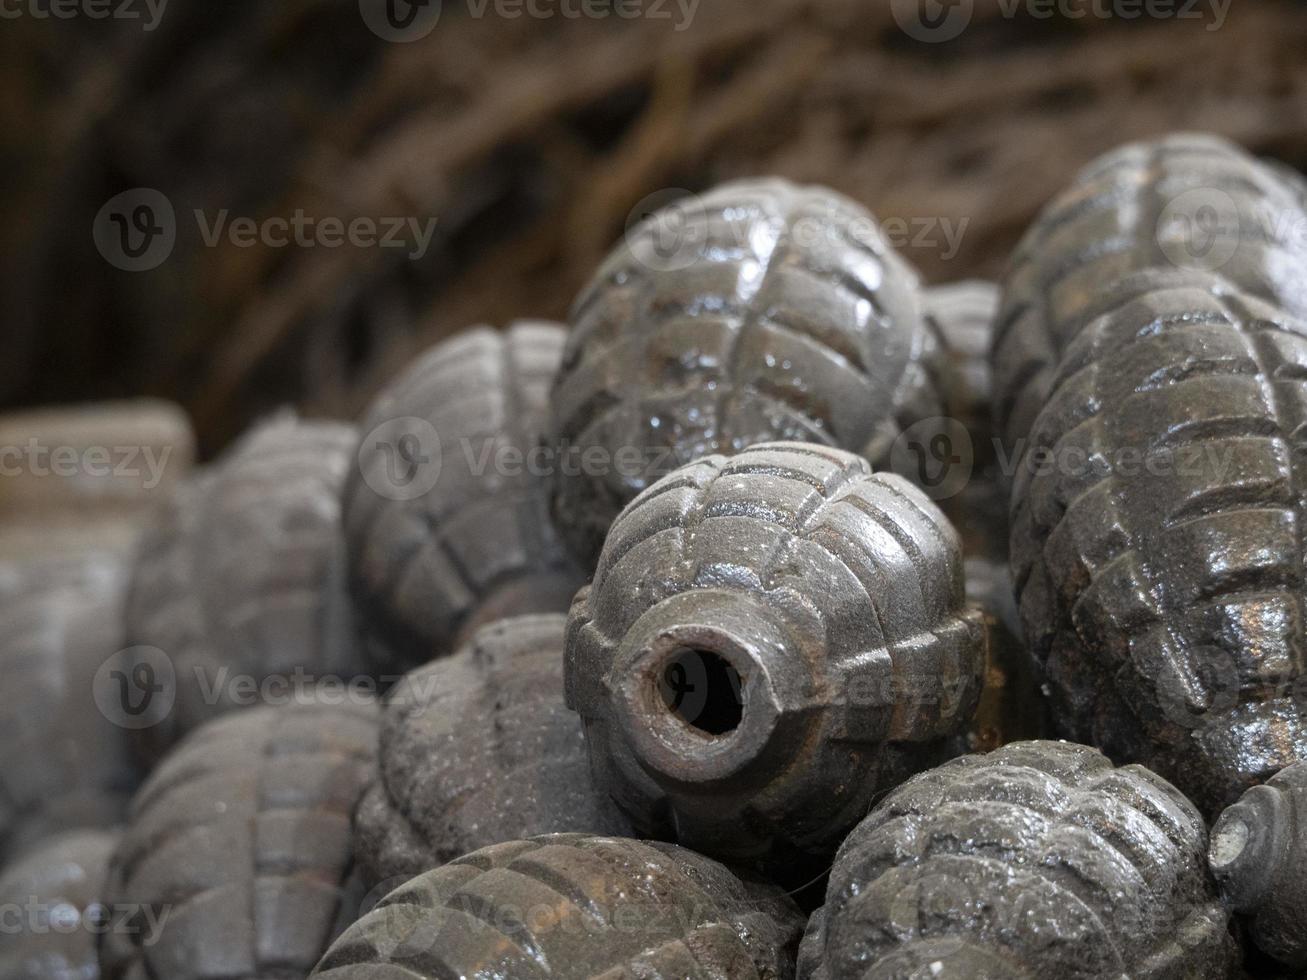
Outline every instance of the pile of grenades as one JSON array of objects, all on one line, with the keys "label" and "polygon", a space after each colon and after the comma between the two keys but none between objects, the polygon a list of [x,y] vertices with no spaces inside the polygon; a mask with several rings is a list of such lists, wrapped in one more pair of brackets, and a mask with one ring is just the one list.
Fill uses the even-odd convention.
[{"label": "pile of grenades", "polygon": [[[925,288],[861,206],[829,190],[772,179],[733,182],[635,224],[575,303],[569,328],[541,321],[470,330],[424,353],[387,386],[356,426],[273,417],[211,464],[186,473],[191,437],[174,410],[158,406],[10,419],[3,435],[20,446],[34,427],[66,449],[67,480],[8,480],[12,519],[0,539],[0,571],[4,680],[0,977],[159,980],[258,978],[1189,978],[1298,975],[1307,962],[1307,187],[1297,173],[1212,137],[1180,135],[1125,147],[1093,163],[1039,218],[1013,256],[1005,283]],[[126,427],[151,466],[91,470],[92,449]]]}]

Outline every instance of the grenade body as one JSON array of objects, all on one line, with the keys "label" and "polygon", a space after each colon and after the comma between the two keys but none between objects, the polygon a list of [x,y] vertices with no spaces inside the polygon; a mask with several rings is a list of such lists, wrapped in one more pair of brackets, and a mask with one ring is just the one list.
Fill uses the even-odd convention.
[{"label": "grenade body", "polygon": [[561,684],[565,618],[559,614],[510,618],[481,628],[458,654],[438,660],[405,676],[388,695],[383,708],[377,777],[360,803],[356,818],[356,852],[369,889],[388,879],[406,879],[492,843],[567,830],[629,837],[629,827],[607,798],[593,788],[579,719],[564,704]]},{"label": "grenade body", "polygon": [[562,356],[565,331],[555,323],[521,322],[503,332],[477,327],[430,349],[380,394],[362,422],[358,464],[345,490],[344,506],[352,591],[365,622],[370,657],[378,669],[402,671],[454,650],[479,626],[505,616],[565,611],[583,577],[553,530],[548,513],[547,475],[551,463],[541,446],[549,387]]},{"label": "grenade body", "polygon": [[[0,980],[95,980],[99,977],[97,936],[105,928],[115,925],[114,912],[102,908],[107,867],[118,837],[117,831],[81,830],[51,837],[7,867],[0,877],[0,907],[8,910],[4,942],[0,949]],[[18,909],[25,910],[16,929],[10,917]]]},{"label": "grenade body", "polygon": [[[728,183],[691,202],[677,202],[630,231],[578,298],[571,314],[572,331],[552,399],[551,438],[561,451],[579,462],[555,479],[554,515],[573,550],[592,566],[611,522],[629,501],[665,473],[702,456],[775,440],[806,441],[861,452],[876,461],[885,454],[903,425],[940,414],[934,373],[938,342],[923,320],[918,277],[883,239],[873,217],[855,202],[827,189],[768,179]],[[658,252],[670,221],[684,247],[669,257]],[[597,469],[579,465],[590,453],[603,462]]]},{"label": "grenade body", "polygon": [[1141,762],[1170,779],[1211,814],[1307,752],[1303,691],[1307,666],[1302,494],[1296,483],[1295,445],[1307,414],[1298,374],[1307,369],[1307,325],[1207,274],[1190,272],[1183,286],[1172,279],[1096,321],[1071,343],[1054,378],[1056,390],[1036,420],[1013,486],[1012,558],[1025,635],[1044,675],[1062,735],[1098,746],[1116,759]]},{"label": "grenade body", "polygon": [[363,889],[352,875],[351,815],[375,763],[376,705],[358,704],[340,706],[296,705],[257,708],[215,719],[192,734],[161,763],[135,797],[126,830],[111,862],[106,899],[112,905],[166,909],[168,914],[149,943],[141,932],[111,931],[102,938],[101,965],[105,980],[138,980],[149,975],[184,980],[249,976],[305,977],[327,946],[356,913]]},{"label": "grenade body", "polygon": [[1307,763],[1299,762],[1275,775],[1267,783],[1249,790],[1237,803],[1224,811],[1211,830],[1210,866],[1229,905],[1248,917],[1253,939],[1262,950],[1289,967],[1307,969]]},{"label": "grenade body", "polygon": [[1307,246],[1299,230],[1307,224],[1307,203],[1296,184],[1225,139],[1199,134],[1178,134],[1119,148],[1091,163],[1045,210],[1015,250],[1007,279],[992,353],[995,375],[995,416],[1001,435],[1011,449],[1017,447],[1047,400],[1061,357],[1078,335],[1097,318],[1174,279],[1184,281],[1186,272],[1215,273],[1247,294],[1275,305],[1300,318],[1307,314],[1307,278],[1299,273],[1307,259]]},{"label": "grenade body", "polygon": [[386,896],[377,907],[348,929],[325,955],[312,976],[332,980],[356,980],[393,973],[422,980],[457,976],[469,980],[552,978],[559,980],[637,976],[658,980],[783,980],[792,976],[795,951],[803,920],[794,905],[776,887],[742,879],[714,861],[673,845],[561,833],[492,845],[413,879]]},{"label": "grenade body", "polygon": [[805,980],[930,977],[961,980],[1122,977],[1179,980],[1232,977],[1237,958],[1226,912],[1205,869],[1206,828],[1198,811],[1172,786],[1140,766],[1116,768],[1096,750],[1075,744],[1038,741],[1014,743],[989,754],[962,757],[912,779],[879,803],[842,845],[831,874],[826,903],[811,919],[800,953],[799,976]]},{"label": "grenade body", "polygon": [[126,733],[102,708],[96,685],[113,683],[100,668],[123,644],[120,612],[126,574],[121,556],[92,554],[74,558],[0,563],[0,666],[6,695],[0,703],[0,856],[22,854],[51,833],[82,827],[109,827],[119,821],[139,780]]},{"label": "grenade body", "polygon": [[136,561],[125,612],[129,643],[141,651],[123,667],[130,674],[146,661],[167,688],[156,701],[159,715],[137,730],[139,748],[151,763],[203,721],[258,699],[237,683],[261,690],[269,679],[304,686],[322,682],[347,683],[363,673],[363,665],[346,591],[339,499],[355,439],[350,426],[280,416],[255,428],[214,465],[187,480],[143,539]]},{"label": "grenade body", "polygon": [[645,836],[669,836],[712,856],[803,873],[826,859],[879,793],[939,758],[974,713],[985,656],[984,618],[964,603],[961,556],[956,534],[920,491],[895,475],[872,475],[865,461],[842,451],[807,444],[777,443],[753,447],[733,457],[711,456],[682,468],[655,484],[624,511],[609,536],[593,583],[577,595],[568,623],[566,677],[568,701],[582,716],[596,777]]}]

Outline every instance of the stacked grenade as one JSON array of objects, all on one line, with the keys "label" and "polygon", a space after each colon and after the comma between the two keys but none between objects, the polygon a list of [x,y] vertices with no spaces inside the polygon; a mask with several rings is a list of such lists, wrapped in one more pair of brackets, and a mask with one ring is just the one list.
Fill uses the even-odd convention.
[{"label": "stacked grenade", "polygon": [[[994,349],[999,416],[1009,440],[1025,440],[1012,490],[1011,556],[1026,638],[1047,684],[1062,735],[1099,746],[1115,759],[1141,762],[1174,782],[1211,815],[1307,752],[1302,686],[1307,679],[1302,479],[1296,457],[1307,410],[1302,378],[1307,366],[1307,298],[1302,243],[1273,236],[1285,223],[1256,220],[1269,212],[1307,224],[1295,193],[1273,172],[1223,141],[1176,137],[1122,149],[1089,168],[1041,217],[1017,252]],[[1212,206],[1212,197],[1231,214],[1192,262],[1180,219],[1188,208]]]},{"label": "stacked grenade", "polygon": [[565,331],[555,324],[523,321],[500,333],[486,327],[474,328],[427,351],[380,394],[361,422],[357,461],[343,495],[352,594],[367,624],[369,658],[375,669],[402,671],[454,650],[481,625],[504,616],[564,611],[584,577],[568,556],[548,517],[547,455],[541,452],[548,390],[562,356]]},{"label": "stacked grenade", "polygon": [[1114,977],[1223,980],[1232,975],[1236,957],[1226,912],[1205,869],[1206,829],[1200,814],[1175,788],[1138,765],[1117,769],[1096,750],[1066,743],[1019,741],[987,755],[964,756],[914,778],[884,799],[844,842],[836,859],[824,905],[810,920],[800,956],[799,975],[804,980],[929,977],[963,980]]},{"label": "stacked grenade", "polygon": [[610,531],[593,582],[578,594],[568,621],[566,676],[568,702],[583,716],[595,775],[643,835],[668,836],[711,855],[809,875],[884,790],[946,755],[974,712],[986,654],[982,616],[965,604],[958,536],[924,495],[897,475],[874,474],[860,456],[813,444],[777,443],[751,447],[731,457],[709,456],[676,470],[635,498]]},{"label": "stacked grenade", "polygon": [[346,931],[321,960],[312,976],[332,980],[360,980],[390,976],[427,980],[452,977],[575,980],[602,977],[639,977],[654,980],[786,980],[791,977],[803,919],[789,899],[774,886],[742,879],[714,861],[673,845],[569,834],[498,843],[409,880]]}]

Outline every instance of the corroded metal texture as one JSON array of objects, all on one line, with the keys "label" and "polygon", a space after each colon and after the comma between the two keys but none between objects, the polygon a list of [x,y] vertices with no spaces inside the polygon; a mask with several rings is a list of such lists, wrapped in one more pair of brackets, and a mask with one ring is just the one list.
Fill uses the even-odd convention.
[{"label": "corroded metal texture", "polygon": [[1053,379],[1056,389],[1036,421],[1014,483],[1012,555],[1025,635],[1044,673],[1059,726],[1067,737],[1097,745],[1118,760],[1142,762],[1174,782],[1211,814],[1307,752],[1303,686],[1307,681],[1307,622],[1304,618],[1303,473],[1297,445],[1307,414],[1300,378],[1307,369],[1307,325],[1209,274],[1188,271],[1185,286],[1170,280],[1099,319],[1075,338]]},{"label": "corroded metal texture", "polygon": [[415,878],[389,894],[376,908],[348,929],[326,954],[312,975],[327,980],[359,980],[392,976],[428,980],[456,977],[472,980],[547,978],[559,980],[638,976],[650,980],[784,980],[793,976],[793,962],[803,919],[791,902],[775,887],[740,878],[714,861],[673,845],[562,833],[493,845]]},{"label": "corroded metal texture", "polygon": [[335,706],[297,705],[258,708],[215,719],[194,732],[161,763],[133,800],[128,826],[111,863],[105,900],[112,905],[166,909],[166,917],[149,939],[143,931],[112,930],[102,938],[101,967],[106,980],[141,980],[150,976],[176,980],[216,980],[234,977],[306,977],[323,951],[356,914],[363,890],[352,876],[351,815],[373,767],[376,748],[376,706],[370,703]]},{"label": "corroded metal texture", "polygon": [[[4,941],[0,945],[0,980],[98,980],[97,936],[107,928],[126,927],[125,918],[102,906],[107,865],[118,838],[117,831],[81,830],[50,837],[21,859],[6,867],[0,879],[0,909],[5,910]],[[144,916],[139,916],[137,926],[149,928]]]},{"label": "corroded metal texture", "polygon": [[821,863],[882,791],[932,763],[965,728],[975,708],[985,656],[983,617],[964,603],[961,557],[956,533],[923,494],[897,475],[872,474],[865,461],[847,452],[808,444],[777,443],[755,446],[733,457],[711,456],[679,469],[636,498],[611,529],[593,584],[577,595],[568,623],[566,677],[568,703],[583,716],[595,777],[646,836],[669,836],[714,856],[803,871]]},{"label": "corroded metal texture", "polygon": [[461,651],[410,673],[390,692],[383,707],[377,778],[360,803],[356,818],[356,853],[369,888],[386,879],[410,877],[492,843],[567,830],[629,837],[629,827],[607,798],[593,788],[579,719],[564,706],[562,684],[565,618],[559,614],[510,618],[482,628]]},{"label": "corroded metal texture", "polygon": [[130,677],[147,668],[156,685],[163,685],[148,710],[157,714],[136,731],[145,757],[152,762],[200,723],[235,707],[257,702],[270,679],[281,694],[322,682],[350,682],[362,673],[362,659],[346,594],[339,498],[355,440],[353,428],[335,423],[301,421],[284,414],[252,430],[218,462],[186,482],[145,536],[137,558],[125,613],[130,651],[122,668]]},{"label": "corroded metal texture", "polygon": [[555,478],[554,515],[575,552],[593,564],[608,528],[622,507],[659,477],[699,457],[773,440],[806,441],[853,450],[879,461],[903,425],[940,414],[934,367],[938,341],[924,323],[917,276],[883,239],[874,218],[858,204],[830,190],[769,179],[726,183],[700,198],[678,201],[631,230],[580,295],[571,313],[572,329],[552,400],[551,437],[577,463]]},{"label": "corroded metal texture", "polygon": [[912,779],[876,806],[841,847],[828,886],[826,904],[810,920],[799,957],[799,976],[807,980],[933,977],[966,980],[1126,977],[1174,980],[1231,977],[1237,960],[1227,914],[1205,869],[1206,828],[1200,815],[1178,790],[1141,766],[1116,767],[1089,747],[1055,742],[1021,742],[987,755],[964,756]]},{"label": "corroded metal texture", "polygon": [[1027,432],[1049,395],[1060,360],[1074,340],[1095,319],[1164,284],[1168,274],[1183,278],[1183,270],[1215,272],[1245,293],[1278,306],[1301,319],[1307,315],[1307,278],[1300,273],[1307,261],[1307,204],[1296,184],[1221,138],[1196,134],[1181,134],[1122,147],[1092,163],[1044,212],[1016,249],[1005,285],[994,348],[996,415],[1003,438],[1013,447]]},{"label": "corroded metal texture", "polygon": [[942,405],[949,416],[961,422],[978,443],[989,443],[992,426],[992,403],[993,381],[989,358],[994,326],[1000,302],[1000,291],[997,284],[981,280],[970,280],[927,288],[923,294],[923,311],[940,341],[947,384],[941,390]]},{"label": "corroded metal texture", "polygon": [[1300,762],[1280,772],[1265,784],[1248,791],[1237,803],[1224,811],[1213,827],[1209,858],[1223,895],[1236,910],[1249,916],[1252,936],[1261,949],[1288,966],[1307,969],[1307,762]]},{"label": "corroded metal texture", "polygon": [[0,856],[21,854],[50,833],[80,827],[106,827],[118,822],[140,778],[132,761],[125,730],[98,708],[95,685],[112,679],[97,676],[102,664],[122,646],[120,611],[126,574],[121,557],[91,553],[80,558],[0,562],[0,665],[4,694],[0,701]]},{"label": "corroded metal texture", "polygon": [[362,421],[358,461],[345,490],[345,518],[352,588],[367,629],[369,654],[377,669],[404,670],[456,649],[478,626],[504,616],[565,611],[583,577],[552,528],[548,511],[547,478],[556,461],[541,445],[549,388],[562,356],[565,330],[547,322],[520,322],[503,332],[477,327],[430,349],[383,391]]}]

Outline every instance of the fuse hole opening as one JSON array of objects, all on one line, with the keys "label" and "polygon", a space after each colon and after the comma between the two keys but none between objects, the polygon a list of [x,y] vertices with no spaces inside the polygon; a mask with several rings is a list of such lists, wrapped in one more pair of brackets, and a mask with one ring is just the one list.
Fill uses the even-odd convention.
[{"label": "fuse hole opening", "polygon": [[658,686],[663,706],[685,725],[702,734],[717,737],[725,736],[736,730],[743,720],[742,680],[738,671],[723,657],[712,651],[694,648],[681,648],[666,661],[658,677]]}]

